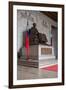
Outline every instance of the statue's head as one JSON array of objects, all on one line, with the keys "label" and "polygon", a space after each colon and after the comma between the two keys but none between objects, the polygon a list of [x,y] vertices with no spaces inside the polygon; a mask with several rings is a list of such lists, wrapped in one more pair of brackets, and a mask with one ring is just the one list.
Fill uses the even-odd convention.
[{"label": "statue's head", "polygon": [[33,27],[36,27],[36,23],[33,23]]}]

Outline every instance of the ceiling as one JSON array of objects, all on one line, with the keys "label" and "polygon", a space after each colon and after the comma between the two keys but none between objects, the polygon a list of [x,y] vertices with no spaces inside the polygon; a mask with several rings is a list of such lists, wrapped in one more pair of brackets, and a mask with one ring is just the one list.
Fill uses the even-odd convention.
[{"label": "ceiling", "polygon": [[43,12],[45,11],[41,12],[46,15],[52,19],[57,22],[57,17],[58,13],[56,12]]}]

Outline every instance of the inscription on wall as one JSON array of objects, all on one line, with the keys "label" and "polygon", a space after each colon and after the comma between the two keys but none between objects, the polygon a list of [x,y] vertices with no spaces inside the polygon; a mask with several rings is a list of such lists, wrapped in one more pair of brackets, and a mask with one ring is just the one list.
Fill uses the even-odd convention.
[{"label": "inscription on wall", "polygon": [[41,55],[45,55],[52,54],[52,48],[41,48]]}]

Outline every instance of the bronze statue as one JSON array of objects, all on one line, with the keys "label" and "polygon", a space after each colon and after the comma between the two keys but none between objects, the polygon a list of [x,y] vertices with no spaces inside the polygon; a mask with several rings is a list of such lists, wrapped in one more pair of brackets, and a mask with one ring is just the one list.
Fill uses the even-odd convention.
[{"label": "bronze statue", "polygon": [[33,27],[30,29],[29,30],[29,39],[30,45],[34,45],[35,43],[35,45],[39,44],[38,33],[38,29],[37,31],[36,25],[37,24],[33,23]]},{"label": "bronze statue", "polygon": [[[29,38],[29,45],[33,45],[44,44],[45,45],[47,41],[46,35],[38,32],[38,31],[36,27],[36,23],[33,23],[33,26],[28,30]],[[23,36],[23,45],[25,45],[25,35],[26,31],[24,31]]]}]

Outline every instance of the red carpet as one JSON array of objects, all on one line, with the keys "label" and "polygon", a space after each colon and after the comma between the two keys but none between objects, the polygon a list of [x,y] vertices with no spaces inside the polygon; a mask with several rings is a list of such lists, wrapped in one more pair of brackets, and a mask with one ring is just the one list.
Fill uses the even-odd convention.
[{"label": "red carpet", "polygon": [[41,68],[45,70],[53,71],[57,72],[58,70],[58,65],[56,64],[57,65],[52,65],[47,67]]}]

